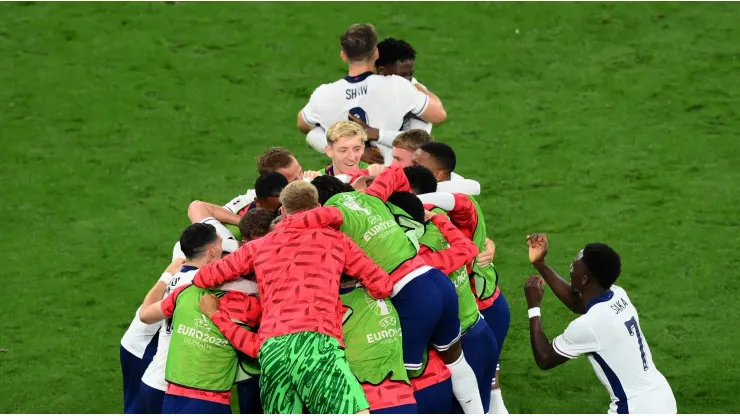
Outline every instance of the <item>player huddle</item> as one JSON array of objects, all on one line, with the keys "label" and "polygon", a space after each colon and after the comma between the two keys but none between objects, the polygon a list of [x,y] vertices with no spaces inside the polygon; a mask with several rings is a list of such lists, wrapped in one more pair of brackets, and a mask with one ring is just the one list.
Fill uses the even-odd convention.
[{"label": "player huddle", "polygon": [[[388,39],[379,44],[372,25],[354,25],[341,37],[342,57],[350,66],[348,78],[318,87],[297,119],[311,146],[328,154],[332,163],[319,170],[304,172],[295,157],[284,148],[272,148],[256,159],[260,175],[253,189],[222,206],[194,200],[187,210],[191,223],[174,246],[172,263],[148,293],[121,342],[125,413],[230,413],[232,385],[237,385],[240,413],[507,413],[498,384],[497,366],[509,325],[509,307],[498,286],[498,274],[493,264],[495,245],[488,237],[483,213],[474,196],[481,191],[478,183],[455,174],[457,159],[453,148],[432,138],[430,124],[444,121],[446,115],[440,99],[412,79],[415,53],[406,42]],[[606,245],[587,245],[571,267],[572,288],[543,262],[548,247],[545,235],[529,236],[530,260],[564,303],[581,316],[550,345],[541,328],[538,310],[544,287],[539,277],[527,280],[525,291],[530,308],[533,353],[539,366],[547,369],[584,353],[601,369],[615,412],[670,412],[671,388],[654,366],[633,307],[622,289],[612,285],[621,270],[617,254]],[[611,333],[609,310],[617,312],[627,339],[638,336],[642,373],[635,376],[630,367],[611,369],[621,358],[619,350],[633,348]],[[592,328],[595,322],[607,329]]]}]

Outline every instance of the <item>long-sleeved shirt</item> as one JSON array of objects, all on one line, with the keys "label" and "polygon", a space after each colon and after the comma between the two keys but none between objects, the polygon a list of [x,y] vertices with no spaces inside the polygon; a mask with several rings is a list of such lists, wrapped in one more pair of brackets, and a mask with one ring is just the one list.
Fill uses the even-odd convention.
[{"label": "long-sleeved shirt", "polygon": [[343,345],[341,322],[341,301],[339,297],[339,283],[342,272],[357,278],[374,298],[386,298],[391,294],[392,284],[389,275],[381,269],[353,242],[344,234],[335,229],[342,224],[342,214],[337,208],[321,207],[288,216],[276,226],[273,232],[261,239],[249,242],[230,255],[200,269],[194,280],[194,284],[200,287],[214,287],[226,282],[254,272],[257,281],[262,307],[262,319],[258,334],[261,342],[269,338],[304,331],[318,332],[335,338]]},{"label": "long-sleeved shirt", "polygon": [[459,230],[444,215],[439,214],[432,216],[431,220],[439,229],[442,234],[449,244],[449,248],[434,253],[430,248],[422,245],[420,248],[419,254],[427,265],[438,269],[447,275],[449,275],[475,259],[479,252],[478,247]]}]

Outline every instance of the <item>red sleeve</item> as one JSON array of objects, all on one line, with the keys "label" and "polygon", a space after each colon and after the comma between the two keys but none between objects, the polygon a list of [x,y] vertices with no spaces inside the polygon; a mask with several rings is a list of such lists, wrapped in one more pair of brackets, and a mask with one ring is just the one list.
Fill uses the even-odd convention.
[{"label": "red sleeve", "polygon": [[440,230],[443,235],[450,245],[447,249],[431,253],[422,254],[422,259],[430,266],[441,270],[444,274],[448,275],[472,261],[478,255],[479,251],[476,245],[459,230],[443,215],[438,214],[433,216],[431,220]]},{"label": "red sleeve", "polygon": [[355,277],[367,288],[368,292],[373,298],[382,299],[389,297],[393,289],[393,284],[388,274],[376,264],[350,239],[345,234],[340,234],[340,238],[343,244],[340,245],[344,252],[345,260],[345,264],[344,273]]},{"label": "red sleeve", "polygon": [[251,327],[257,326],[260,322],[262,310],[260,300],[254,295],[250,295],[246,293],[235,291],[231,291],[219,299],[219,309],[227,314],[230,318],[244,323]]},{"label": "red sleeve", "polygon": [[478,224],[478,214],[475,205],[469,197],[463,194],[453,194],[455,199],[455,205],[454,209],[447,212],[453,224],[461,230],[466,237],[472,240],[476,228]]},{"label": "red sleeve", "polygon": [[323,207],[315,208],[307,212],[304,218],[306,222],[306,228],[321,228],[326,226],[337,229],[343,224],[343,217],[341,212],[338,208],[329,206],[330,207]]},{"label": "red sleeve", "polygon": [[356,180],[363,176],[369,176],[369,172],[368,169],[356,169],[358,170],[353,170],[346,173],[350,177],[349,184],[353,184]]},{"label": "red sleeve", "polygon": [[186,288],[192,286],[188,283],[187,285],[181,286],[177,288],[162,300],[160,306],[162,312],[167,318],[171,318],[173,315],[177,298],[180,293]]},{"label": "red sleeve", "polygon": [[258,354],[260,346],[259,338],[257,334],[242,327],[230,319],[226,312],[219,310],[212,315],[210,319],[219,330],[236,349],[253,358],[258,358]]},{"label": "red sleeve", "polygon": [[380,174],[364,192],[380,199],[385,203],[393,193],[403,191],[412,192],[403,168],[397,167],[388,167]]},{"label": "red sleeve", "polygon": [[253,240],[248,243],[243,245],[233,253],[215,262],[209,264],[199,269],[194,278],[193,284],[202,288],[212,288],[220,285],[226,282],[235,280],[244,275],[250,274],[253,270],[254,246],[260,243],[260,240]]}]

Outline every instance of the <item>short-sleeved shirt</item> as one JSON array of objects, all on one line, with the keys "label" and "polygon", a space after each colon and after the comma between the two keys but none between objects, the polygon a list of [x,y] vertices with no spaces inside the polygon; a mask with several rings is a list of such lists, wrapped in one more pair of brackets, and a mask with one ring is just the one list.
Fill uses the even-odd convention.
[{"label": "short-sleeved shirt", "polygon": [[636,309],[622,287],[613,285],[611,289],[588,305],[586,313],[571,322],[564,332],[553,340],[553,347],[558,354],[572,359],[585,354],[592,365],[596,374],[611,396],[610,413],[645,413],[648,409],[641,412],[638,404],[645,402],[635,398],[653,391],[670,389],[665,378],[656,368],[645,335],[642,330]]},{"label": "short-sleeved shirt", "polygon": [[409,113],[418,116],[425,111],[429,102],[428,96],[420,91],[409,81],[397,75],[386,76],[376,75],[370,71],[354,77],[348,76],[333,83],[320,85],[313,93],[308,103],[301,112],[305,121],[312,125],[319,125],[327,129],[333,124],[341,120],[347,120],[350,113],[366,122],[370,126],[382,130],[401,130],[404,122],[404,117]]}]

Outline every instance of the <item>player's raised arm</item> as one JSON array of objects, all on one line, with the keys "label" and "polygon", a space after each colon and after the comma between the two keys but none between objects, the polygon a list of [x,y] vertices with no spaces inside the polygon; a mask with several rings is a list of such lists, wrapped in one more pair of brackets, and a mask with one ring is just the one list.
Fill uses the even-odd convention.
[{"label": "player's raised arm", "polygon": [[443,123],[447,118],[447,114],[441,101],[435,94],[431,92],[422,85],[417,83],[414,87],[423,93],[428,97],[428,102],[424,111],[416,115],[420,118],[425,121],[436,124]]},{"label": "player's raised arm", "polygon": [[566,362],[568,358],[556,352],[548,340],[541,325],[540,307],[542,298],[544,293],[544,284],[539,276],[532,276],[526,279],[524,290],[528,305],[528,310],[530,326],[530,337],[531,345],[535,361],[540,369],[545,370],[552,368]]},{"label": "player's raised arm", "polygon": [[411,169],[415,167],[406,168],[394,167],[388,167],[380,174],[364,192],[380,199],[384,202],[386,202],[394,192],[411,192],[411,188],[408,180],[406,176],[405,169]]},{"label": "player's raised arm", "polygon": [[402,109],[408,109],[409,112],[425,121],[436,124],[446,121],[447,115],[441,100],[422,85],[418,84],[415,85],[404,78],[395,75],[391,77],[395,85],[395,90],[397,93],[397,98]]},{"label": "player's raised arm", "polygon": [[478,223],[478,214],[475,205],[469,197],[463,194],[457,193],[436,192],[432,193],[419,195],[420,200],[426,204],[430,203],[448,212],[451,222],[462,231],[465,236],[472,239]]},{"label": "player's raised arm", "polygon": [[226,208],[213,204],[197,200],[192,202],[191,202],[188,208],[188,216],[192,223],[202,222],[206,218],[212,217],[222,224],[228,224],[237,225],[239,224],[240,216]]},{"label": "player's raised arm", "polygon": [[[220,299],[212,295],[206,295],[202,297],[199,303],[199,307],[202,313],[209,317],[219,330],[236,349],[253,358],[257,358],[260,345],[260,341],[257,333],[248,330],[242,327],[233,321],[229,309],[235,307],[234,302],[230,302],[229,296],[233,294],[231,292]],[[259,301],[255,296],[237,297],[247,303],[247,309],[258,310],[262,309],[253,305],[255,301],[259,305]],[[252,317],[248,317],[246,324],[254,326],[256,320]],[[236,316],[233,318],[245,321],[244,317]]]},{"label": "player's raised arm", "polygon": [[441,270],[444,274],[449,275],[472,261],[479,253],[478,247],[459,230],[442,214],[435,214],[426,210],[426,220],[431,220],[438,228],[451,247],[436,252],[426,253],[422,257],[427,265]]},{"label": "player's raised arm", "polygon": [[256,245],[261,244],[261,240],[254,240],[243,245],[233,253],[217,261],[208,264],[200,268],[193,281],[193,284],[202,288],[212,288],[220,285],[226,282],[236,280],[242,276],[247,275],[253,272],[253,261]]},{"label": "player's raised arm", "polygon": [[162,320],[167,317],[161,316],[160,306],[159,304],[166,292],[167,286],[173,275],[178,272],[186,260],[183,258],[177,258],[170,264],[162,274],[158,281],[147,294],[144,299],[139,314],[139,319],[145,323],[154,323]]},{"label": "player's raised arm", "polygon": [[453,179],[449,181],[443,181],[438,183],[437,190],[441,192],[449,192],[475,196],[480,195],[481,190],[481,186],[479,182],[471,179]]},{"label": "player's raised arm", "polygon": [[531,263],[545,280],[558,298],[573,312],[579,314],[585,313],[585,307],[580,293],[574,291],[569,283],[563,279],[550,267],[545,263],[545,259],[548,248],[547,238],[545,234],[532,234],[527,237],[529,248],[529,259]]},{"label": "player's raised arm", "polygon": [[393,284],[389,275],[369,258],[350,238],[341,233],[342,246],[344,251],[345,263],[345,267],[343,273],[355,277],[366,287],[368,292],[373,298],[382,299],[389,297],[393,289]]}]

